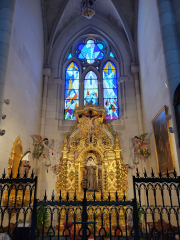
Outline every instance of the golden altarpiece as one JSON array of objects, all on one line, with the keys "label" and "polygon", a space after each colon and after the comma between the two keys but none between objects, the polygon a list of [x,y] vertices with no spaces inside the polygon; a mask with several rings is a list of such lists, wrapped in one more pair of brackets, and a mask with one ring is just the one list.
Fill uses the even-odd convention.
[{"label": "golden altarpiece", "polygon": [[[105,109],[101,106],[89,105],[88,105],[74,109],[74,114],[77,120],[75,124],[71,128],[70,132],[66,133],[61,152],[62,154],[59,165],[59,170],[57,174],[56,190],[59,195],[61,189],[62,198],[68,191],[70,196],[76,191],[77,197],[79,200],[83,197],[81,185],[82,180],[86,178],[86,172],[84,165],[89,157],[92,157],[97,167],[96,172],[96,176],[98,187],[98,192],[96,193],[97,201],[100,196],[102,191],[104,199],[109,193],[113,196],[116,191],[121,199],[126,194],[128,189],[127,174],[124,163],[120,141],[118,138],[118,133],[114,131],[111,125],[105,121]],[[87,192],[87,197],[91,199],[92,195]],[[90,127],[90,120],[92,125]]]}]

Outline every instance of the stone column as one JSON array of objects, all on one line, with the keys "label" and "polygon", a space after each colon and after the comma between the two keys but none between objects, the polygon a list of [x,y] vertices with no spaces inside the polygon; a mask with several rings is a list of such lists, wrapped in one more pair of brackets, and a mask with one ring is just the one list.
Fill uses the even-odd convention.
[{"label": "stone column", "polygon": [[8,62],[9,51],[11,38],[13,22],[13,18],[15,9],[15,4],[16,0],[0,0],[0,121],[1,123],[2,110],[4,99],[4,90],[5,86],[6,74]]},{"label": "stone column", "polygon": [[42,102],[41,119],[41,130],[40,134],[44,139],[45,135],[45,131],[46,119],[47,101],[48,87],[48,83],[49,77],[51,73],[51,69],[49,68],[44,68],[43,71],[43,91]]},{"label": "stone column", "polygon": [[80,82],[79,87],[79,106],[83,106],[84,104],[84,82]]},{"label": "stone column", "polygon": [[139,64],[137,63],[132,63],[131,66],[131,73],[134,75],[135,89],[136,105],[137,109],[138,123],[139,135],[143,134],[143,127],[142,114],[141,97],[140,89],[139,74]]},{"label": "stone column", "polygon": [[172,0],[173,8],[175,17],[175,21],[177,33],[177,37],[179,42],[179,48],[180,46],[180,0]]},{"label": "stone column", "polygon": [[176,146],[174,149],[174,154],[175,160],[179,158],[179,166],[180,164],[180,151],[178,145],[178,138],[176,122],[174,110],[173,105],[174,92],[180,82],[180,54],[178,41],[176,28],[175,24],[174,17],[172,2],[171,0],[157,0],[158,7],[161,27],[163,44],[164,48],[164,53],[165,57],[167,74],[168,80],[168,87],[170,99],[170,111],[172,116],[172,120],[174,131],[175,142]]},{"label": "stone column", "polygon": [[99,97],[98,95],[99,99],[99,105],[105,106],[104,105],[104,97],[103,93],[104,95],[103,90],[103,83],[104,82],[100,81],[98,83],[98,91]]},{"label": "stone column", "polygon": [[174,19],[174,15],[171,0],[158,0],[158,6],[160,19],[162,34],[166,64],[167,73],[168,77],[168,85],[170,93],[170,96],[171,102],[176,88],[180,82],[180,54],[179,47],[177,39],[177,34]]}]

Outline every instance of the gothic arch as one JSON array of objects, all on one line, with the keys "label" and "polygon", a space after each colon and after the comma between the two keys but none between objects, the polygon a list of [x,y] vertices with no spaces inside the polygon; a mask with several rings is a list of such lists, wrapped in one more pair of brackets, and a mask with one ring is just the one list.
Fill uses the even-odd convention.
[{"label": "gothic arch", "polygon": [[[111,38],[105,33],[93,26],[87,26],[87,27],[76,33],[70,40],[63,49],[62,53],[60,55],[59,53],[58,71],[58,76],[55,77],[64,79],[63,77],[63,73],[64,69],[62,67],[64,64],[64,59],[67,54],[68,51],[73,44],[76,40],[84,35],[87,35],[89,31],[90,32],[94,34],[98,35],[104,38],[107,42],[109,44],[112,46],[115,52],[117,57],[118,63],[118,65],[116,61],[116,64],[119,69],[121,73],[121,75],[124,75],[124,64],[123,55],[121,52],[121,50]],[[56,48],[60,40],[60,38],[61,40],[64,34],[65,36],[65,32],[62,32],[57,39],[53,50],[55,51]],[[127,44],[127,42],[124,38],[124,36],[122,36],[122,40],[125,45]],[[54,55],[52,52],[52,56]],[[128,48],[125,49],[128,50]]]},{"label": "gothic arch", "polygon": [[[49,64],[50,56],[53,49],[53,47],[55,43],[55,37],[57,40],[57,32],[59,24],[63,16],[63,14],[66,8],[70,2],[70,0],[68,0],[64,2],[61,9],[60,10],[56,19],[50,35],[48,46],[47,57],[47,64]],[[134,46],[133,38],[126,20],[121,10],[119,5],[118,4],[117,0],[111,0],[112,3],[119,17],[121,23],[123,27],[126,34],[130,48],[132,59],[134,61],[135,61]],[[72,23],[73,25],[76,20],[76,19],[73,21],[70,22]],[[83,17],[77,17],[81,19]],[[98,15],[97,13],[96,15]]]}]

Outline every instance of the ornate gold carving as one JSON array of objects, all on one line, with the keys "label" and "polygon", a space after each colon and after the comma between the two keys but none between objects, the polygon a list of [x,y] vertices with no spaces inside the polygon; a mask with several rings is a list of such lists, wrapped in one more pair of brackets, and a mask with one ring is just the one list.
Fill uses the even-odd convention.
[{"label": "ornate gold carving", "polygon": [[[62,191],[65,197],[67,191],[73,196],[75,189],[79,200],[82,198],[82,194],[81,183],[82,179],[86,177],[86,171],[84,168],[84,164],[90,156],[93,158],[97,166],[96,175],[98,182],[98,188],[103,191],[103,195],[107,197],[109,192],[112,193],[118,192],[119,198],[126,194],[128,189],[127,174],[124,165],[124,160],[122,156],[122,151],[119,138],[118,137],[118,133],[114,131],[111,125],[105,121],[105,110],[102,106],[88,105],[87,106],[76,108],[74,112],[77,119],[77,121],[72,127],[69,133],[66,133],[62,149],[62,156],[60,159],[59,170],[57,173],[57,178],[56,187],[58,194]],[[99,116],[93,120],[92,134],[92,138],[90,138],[89,133],[90,129],[88,119],[81,116],[88,116],[89,120],[93,116]],[[100,193],[97,194],[97,201],[98,199],[98,194],[100,200]],[[88,193],[88,197],[92,194]]]}]

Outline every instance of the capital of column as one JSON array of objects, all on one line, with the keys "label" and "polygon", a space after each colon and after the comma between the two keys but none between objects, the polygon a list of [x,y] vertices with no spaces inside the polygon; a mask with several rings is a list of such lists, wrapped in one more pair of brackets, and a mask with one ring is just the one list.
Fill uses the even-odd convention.
[{"label": "capital of column", "polygon": [[51,68],[43,68],[43,75],[49,77],[51,73]]},{"label": "capital of column", "polygon": [[137,63],[135,62],[131,64],[131,72],[133,75],[139,73],[139,63]]}]

